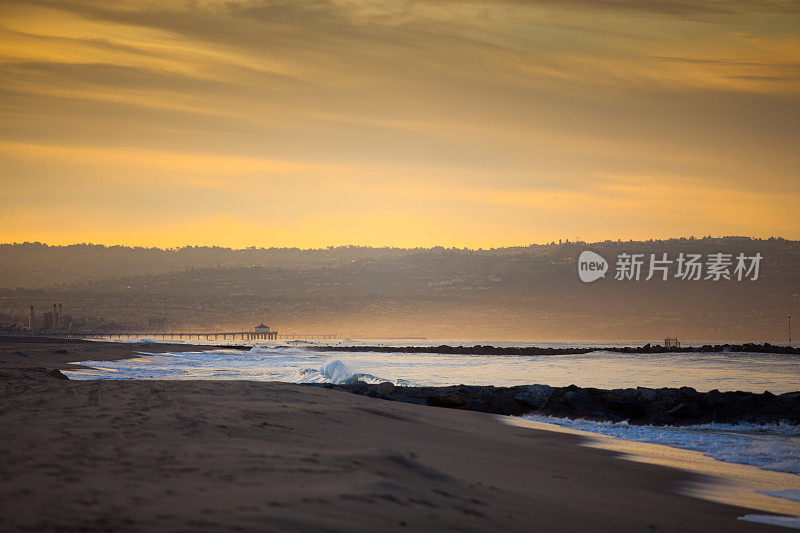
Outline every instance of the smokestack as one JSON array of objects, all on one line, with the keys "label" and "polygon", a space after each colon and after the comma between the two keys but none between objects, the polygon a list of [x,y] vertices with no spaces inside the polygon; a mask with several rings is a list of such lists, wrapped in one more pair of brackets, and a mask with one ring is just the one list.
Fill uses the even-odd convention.
[{"label": "smokestack", "polygon": [[55,329],[57,326],[57,319],[58,321],[57,312],[57,306],[54,302],[53,307],[53,314],[52,325],[52,329]]},{"label": "smokestack", "polygon": [[59,325],[62,321],[62,304],[58,304],[58,319]]},{"label": "smokestack", "polygon": [[34,314],[34,307],[32,304],[30,307],[30,311],[28,323],[28,328],[31,332],[32,331],[34,327],[34,319],[35,321]]}]

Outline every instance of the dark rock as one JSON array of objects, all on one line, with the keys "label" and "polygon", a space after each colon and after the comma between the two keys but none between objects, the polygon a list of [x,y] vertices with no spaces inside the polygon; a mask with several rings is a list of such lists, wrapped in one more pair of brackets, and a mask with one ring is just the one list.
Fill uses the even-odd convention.
[{"label": "dark rock", "polygon": [[465,409],[467,405],[462,396],[456,393],[445,396],[431,396],[427,398],[427,404],[431,406],[461,409]]},{"label": "dark rock", "polygon": [[666,414],[676,419],[685,419],[692,420],[698,418],[700,413],[695,405],[691,403],[684,403],[682,402],[674,407],[666,411]]},{"label": "dark rock", "polygon": [[356,394],[365,394],[369,389],[369,385],[362,381],[356,381],[353,383],[346,383],[347,388]]},{"label": "dark rock", "polygon": [[552,396],[553,388],[546,385],[532,385],[526,387],[521,391],[514,395],[514,399],[533,409],[539,409],[545,406]]},{"label": "dark rock", "polygon": [[592,406],[592,401],[586,393],[580,390],[569,390],[564,393],[564,401],[575,411],[581,412],[589,410]]},{"label": "dark rock", "polygon": [[396,387],[393,383],[386,381],[388,382],[383,382],[377,385],[376,390],[379,394],[384,395],[388,395],[392,393]]},{"label": "dark rock", "polygon": [[688,387],[682,387],[678,389],[678,395],[683,398],[693,398],[697,397],[698,393],[694,388]]},{"label": "dark rock", "polygon": [[708,405],[714,406],[722,403],[724,399],[723,395],[718,389],[714,389],[702,395],[702,402]]},{"label": "dark rock", "polygon": [[637,390],[639,392],[640,396],[643,400],[647,402],[651,402],[655,400],[657,395],[655,390],[650,388],[638,387]]},{"label": "dark rock", "polygon": [[610,391],[607,391],[607,395],[610,400],[615,401],[626,402],[638,400],[640,396],[639,390],[631,388],[625,389],[614,389]]},{"label": "dark rock", "polygon": [[471,400],[467,406],[469,410],[481,412],[491,412],[491,408],[489,404],[483,401],[479,400]]}]

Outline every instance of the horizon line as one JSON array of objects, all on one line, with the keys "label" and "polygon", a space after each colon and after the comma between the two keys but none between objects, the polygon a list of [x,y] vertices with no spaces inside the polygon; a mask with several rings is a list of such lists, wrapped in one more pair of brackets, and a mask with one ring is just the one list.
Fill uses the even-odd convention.
[{"label": "horizon line", "polygon": [[800,241],[780,236],[760,237],[741,235],[707,235],[698,237],[693,236],[676,236],[664,238],[634,239],[610,239],[591,241],[587,241],[576,238],[572,240],[565,238],[543,242],[533,242],[501,245],[489,247],[476,247],[438,244],[426,246],[411,246],[381,245],[351,243],[314,247],[253,245],[246,247],[237,247],[214,244],[203,244],[189,243],[181,245],[165,247],[142,244],[114,244],[90,242],[75,242],[67,244],[52,244],[40,241],[17,241],[0,243],[0,247],[35,245],[51,248],[64,248],[84,246],[172,251],[190,248],[214,248],[235,251],[258,250],[280,250],[321,251],[346,248],[412,250],[452,249],[471,251],[482,251],[515,248],[527,248],[536,246],[569,245],[579,244],[586,245],[617,243],[636,243],[682,241],[695,241],[729,239],[745,239],[751,241],[784,241],[796,243]]}]

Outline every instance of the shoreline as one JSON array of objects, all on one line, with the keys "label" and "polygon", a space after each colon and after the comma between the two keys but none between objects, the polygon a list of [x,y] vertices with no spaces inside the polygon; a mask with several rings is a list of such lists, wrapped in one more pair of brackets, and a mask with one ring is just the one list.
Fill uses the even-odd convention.
[{"label": "shoreline", "polygon": [[144,352],[155,349],[163,353],[170,352],[174,353],[195,351],[199,348],[204,349],[223,348],[227,349],[236,348],[223,345],[197,345],[173,343],[133,342],[114,342],[55,337],[23,336],[0,336],[0,368],[18,367],[22,368],[35,367],[46,367],[51,370],[84,369],[90,368],[75,364],[88,360],[105,361],[113,361],[138,357]]},{"label": "shoreline", "polygon": [[56,340],[46,343],[0,344],[0,422],[10,437],[0,442],[4,481],[0,488],[1,529],[81,527],[90,530],[197,530],[239,529],[346,530],[453,528],[468,531],[529,530],[532,524],[543,530],[780,531],[773,527],[736,520],[754,510],[711,502],[682,494],[683,488],[712,479],[696,473],[622,460],[620,452],[588,448],[584,437],[507,425],[484,413],[387,402],[331,389],[273,382],[63,380],[49,372],[73,361],[122,359],[142,350],[191,351],[197,346],[148,343],[64,343]]},{"label": "shoreline", "polygon": [[617,453],[626,460],[648,463],[696,473],[704,477],[703,481],[689,482],[681,488],[684,493],[720,503],[735,505],[745,501],[763,511],[798,517],[795,526],[800,526],[800,501],[777,497],[767,493],[788,490],[797,491],[800,480],[798,475],[772,470],[767,470],[751,465],[720,461],[698,451],[652,443],[626,440],[606,435],[520,417],[497,416],[499,420],[507,424],[581,436],[587,440],[579,445],[612,451]]}]

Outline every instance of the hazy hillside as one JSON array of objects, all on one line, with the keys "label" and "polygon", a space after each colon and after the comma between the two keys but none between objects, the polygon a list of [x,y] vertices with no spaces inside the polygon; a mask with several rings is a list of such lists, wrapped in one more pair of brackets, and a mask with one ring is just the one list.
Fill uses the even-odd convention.
[{"label": "hazy hillside", "polygon": [[[86,327],[114,321],[119,327],[145,328],[150,318],[165,318],[170,329],[249,327],[263,320],[283,331],[331,332],[341,335],[420,336],[443,338],[533,338],[660,339],[669,334],[686,339],[785,340],[787,314],[800,315],[800,243],[789,240],[710,239],[649,242],[575,243],[476,251],[438,248],[413,250],[346,248],[312,251],[288,250],[239,250],[188,248],[175,251],[90,247],[86,253],[96,261],[89,262],[76,247],[9,246],[19,261],[2,258],[4,272],[23,272],[31,257],[57,256],[66,258],[51,279],[62,283],[45,289],[41,280],[50,278],[47,269],[23,276],[25,284],[3,274],[5,287],[23,286],[37,280],[38,288],[0,290],[0,312],[21,321],[29,304],[43,310],[58,301],[75,317],[87,317]],[[613,262],[618,253],[668,254],[671,259],[682,253],[763,255],[758,280],[689,281],[671,278],[637,281],[615,281],[613,263],[605,279],[587,284],[577,278],[577,257],[589,248]],[[136,275],[109,277],[114,267]]]},{"label": "hazy hillside", "polygon": [[303,250],[295,248],[253,248],[237,250],[218,247],[188,247],[168,249],[80,244],[65,246],[50,246],[40,243],[25,243],[21,244],[0,244],[0,287],[11,288],[22,287],[26,288],[45,287],[137,275],[162,273],[194,268],[263,265],[267,266],[330,265],[367,257],[393,257],[409,252],[405,250],[386,248],[370,248],[353,246],[316,250]]}]

